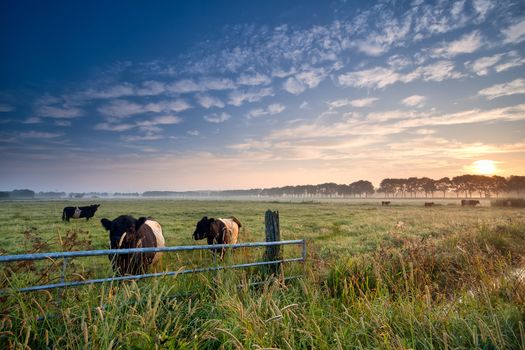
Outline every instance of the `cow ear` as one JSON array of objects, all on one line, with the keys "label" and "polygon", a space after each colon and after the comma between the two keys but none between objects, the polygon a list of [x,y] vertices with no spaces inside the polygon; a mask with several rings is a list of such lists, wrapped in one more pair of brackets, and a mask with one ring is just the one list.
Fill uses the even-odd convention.
[{"label": "cow ear", "polygon": [[205,216],[200,220],[203,221],[208,221],[208,217],[206,216]]},{"label": "cow ear", "polygon": [[140,227],[141,226],[147,221],[147,217],[141,217],[136,221],[135,226],[135,227],[137,231]]},{"label": "cow ear", "polygon": [[110,231],[112,223],[113,222],[105,218],[103,218],[102,220],[101,218],[101,223],[104,228],[108,231]]}]

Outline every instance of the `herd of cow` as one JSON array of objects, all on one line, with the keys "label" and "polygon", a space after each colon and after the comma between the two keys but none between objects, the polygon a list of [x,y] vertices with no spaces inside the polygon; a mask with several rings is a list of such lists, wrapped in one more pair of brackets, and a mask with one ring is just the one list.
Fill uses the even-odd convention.
[{"label": "herd of cow", "polygon": [[[165,247],[165,241],[160,223],[151,217],[141,217],[137,219],[129,215],[122,215],[113,220],[102,218],[101,224],[109,234],[110,248],[114,249],[158,247]],[[209,245],[216,244],[233,244],[237,243],[241,223],[237,218],[233,217],[222,219],[209,218],[205,216],[197,223],[193,236],[196,241],[206,238]],[[134,275],[145,272],[150,265],[155,266],[161,259],[162,252],[155,252],[151,253],[113,254],[109,256],[114,271],[121,275],[130,274]],[[95,205],[76,207],[64,207],[61,220],[68,221],[72,218],[84,218],[88,220],[93,217],[100,205]],[[475,206],[480,204],[479,200],[461,200],[461,206]],[[434,207],[434,202],[425,202],[424,207]],[[224,248],[217,252],[222,260],[224,253]],[[389,206],[391,201],[382,201],[381,206]]]},{"label": "herd of cow", "polygon": [[[461,200],[461,206],[473,206],[480,205],[480,201],[478,200]],[[425,202],[424,205],[424,207],[432,207],[436,205],[434,202]],[[382,201],[381,204],[383,206],[389,206],[391,203],[391,201]]]},{"label": "herd of cow", "polygon": [[[160,223],[151,217],[141,217],[137,219],[129,215],[122,215],[112,220],[101,218],[101,223],[105,230],[109,232],[110,249],[141,248],[159,248],[165,246],[165,241]],[[197,223],[193,236],[196,241],[206,238],[209,245],[216,244],[233,244],[237,243],[241,223],[235,216],[225,219],[217,219],[204,217]],[[114,254],[109,255],[113,270],[120,275],[130,274],[135,275],[143,273],[151,266],[155,266],[160,262],[162,252],[152,252],[150,253]],[[84,218],[88,220],[93,217],[100,204],[78,207],[67,207],[63,208],[62,220],[68,221],[72,218]],[[222,260],[224,253],[224,248],[216,252]]]}]

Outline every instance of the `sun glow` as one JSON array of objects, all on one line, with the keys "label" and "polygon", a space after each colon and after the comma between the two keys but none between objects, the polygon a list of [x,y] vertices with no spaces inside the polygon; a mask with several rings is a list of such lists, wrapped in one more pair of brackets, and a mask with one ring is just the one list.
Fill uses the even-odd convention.
[{"label": "sun glow", "polygon": [[495,162],[491,160],[479,160],[474,162],[473,163],[472,168],[477,174],[490,175],[494,174],[496,171]]}]

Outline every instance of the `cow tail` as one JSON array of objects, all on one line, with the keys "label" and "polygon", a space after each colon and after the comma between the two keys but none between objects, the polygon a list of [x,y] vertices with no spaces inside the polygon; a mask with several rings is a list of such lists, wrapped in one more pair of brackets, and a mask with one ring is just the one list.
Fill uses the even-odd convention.
[{"label": "cow tail", "polygon": [[66,212],[64,208],[62,216],[62,220],[65,221],[66,219]]}]

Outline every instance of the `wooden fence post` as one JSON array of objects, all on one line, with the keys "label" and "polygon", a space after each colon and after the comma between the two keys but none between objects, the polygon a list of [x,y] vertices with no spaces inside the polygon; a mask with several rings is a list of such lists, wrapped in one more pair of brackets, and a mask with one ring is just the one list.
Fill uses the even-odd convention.
[{"label": "wooden fence post", "polygon": [[[265,223],[266,241],[269,242],[280,241],[279,211],[272,212],[271,210],[267,210],[265,214]],[[281,251],[279,245],[272,246],[267,246],[265,253],[265,260],[270,261],[281,260]],[[276,275],[280,270],[280,263],[278,264],[270,265],[270,271]]]}]

